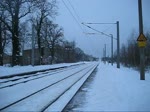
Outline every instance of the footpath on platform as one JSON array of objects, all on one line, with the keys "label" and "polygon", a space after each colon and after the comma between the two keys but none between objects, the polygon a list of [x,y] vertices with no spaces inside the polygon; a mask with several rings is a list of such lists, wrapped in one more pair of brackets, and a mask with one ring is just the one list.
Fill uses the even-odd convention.
[{"label": "footpath on platform", "polygon": [[150,105],[149,107],[150,101],[150,71],[145,72],[145,80],[140,80],[140,75],[139,71],[135,70],[132,68],[128,68],[121,66],[121,68],[120,69],[116,68],[116,64],[113,65],[109,64],[104,64],[102,61],[99,65],[93,78],[88,87],[84,86],[83,87],[77,96],[77,98],[80,97],[80,100],[74,101],[73,100],[73,104],[69,104],[73,107],[72,110],[75,111],[143,111],[150,111]]}]

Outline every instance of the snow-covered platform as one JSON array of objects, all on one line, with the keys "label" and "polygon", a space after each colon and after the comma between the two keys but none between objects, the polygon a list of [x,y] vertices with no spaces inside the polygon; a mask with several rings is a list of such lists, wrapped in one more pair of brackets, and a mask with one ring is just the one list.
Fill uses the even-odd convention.
[{"label": "snow-covered platform", "polygon": [[146,111],[150,111],[150,71],[147,71],[145,75],[146,76],[146,80],[140,80],[140,73],[132,68],[128,68],[121,66],[120,70],[116,68],[116,64],[112,66],[101,62],[97,68],[96,72],[93,77],[92,81],[86,82],[81,91],[77,93],[77,94],[72,100],[66,109],[70,109],[70,111],[120,111],[118,112],[126,111],[128,112],[133,111],[137,112],[138,111],[144,112]]}]

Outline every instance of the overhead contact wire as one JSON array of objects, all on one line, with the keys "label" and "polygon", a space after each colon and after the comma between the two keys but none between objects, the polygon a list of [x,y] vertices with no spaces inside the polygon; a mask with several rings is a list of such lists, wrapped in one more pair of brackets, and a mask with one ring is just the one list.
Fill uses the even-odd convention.
[{"label": "overhead contact wire", "polygon": [[63,3],[73,18],[76,22],[83,32],[84,32],[84,31],[80,24],[71,11],[67,5],[64,1],[65,0],[62,0]]}]

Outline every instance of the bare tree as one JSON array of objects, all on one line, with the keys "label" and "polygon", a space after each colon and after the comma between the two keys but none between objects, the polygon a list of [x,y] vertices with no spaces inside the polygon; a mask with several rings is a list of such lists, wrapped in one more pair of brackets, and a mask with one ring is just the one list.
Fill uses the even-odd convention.
[{"label": "bare tree", "polygon": [[45,27],[43,31],[45,31],[43,33],[44,41],[49,49],[50,49],[51,55],[51,65],[53,63],[55,54],[55,47],[61,43],[59,42],[62,42],[63,33],[63,29],[62,28],[58,26],[58,24],[51,23],[53,22],[51,21],[46,19],[45,24],[46,22]]},{"label": "bare tree", "polygon": [[21,47],[19,48],[21,48],[22,56],[22,64],[23,66],[25,61],[24,57],[25,59],[24,54],[24,50],[29,49],[31,46],[31,37],[30,28],[28,22],[29,21],[24,21],[26,22],[22,22],[20,25],[20,30],[19,28],[20,35],[19,33]]},{"label": "bare tree", "polygon": [[[0,65],[3,65],[3,35],[2,37],[3,30],[1,29],[3,29],[1,20],[0,22]],[[0,16],[2,16],[2,11],[1,14]]]},{"label": "bare tree", "polygon": [[128,45],[122,45],[121,53],[120,57],[121,55],[121,61],[124,65],[125,63],[125,66],[132,66],[136,67],[139,66],[140,62],[139,50],[136,39],[137,37],[135,32],[132,32],[130,38],[129,36]]},{"label": "bare tree", "polygon": [[52,57],[51,62],[52,63],[53,63],[55,54],[55,47],[58,43],[59,45],[60,40],[61,42],[61,37],[63,37],[63,29],[58,27],[58,25],[53,25],[53,29],[49,32],[48,38],[50,38],[46,40],[49,40],[50,45],[51,59]]},{"label": "bare tree", "polygon": [[[10,33],[9,35],[8,30],[5,24],[0,20],[0,65],[3,65],[3,58],[5,49],[7,45],[10,41]],[[1,9],[0,12],[0,18],[3,18],[3,22],[4,20],[5,22],[6,18],[4,14],[4,10]]]},{"label": "bare tree", "polygon": [[[6,42],[6,30],[4,25],[0,20],[0,65],[3,65],[3,59],[4,49]],[[2,17],[2,12],[0,16]]]},{"label": "bare tree", "polygon": [[[1,22],[3,22],[7,27],[10,32],[11,32],[12,38],[12,66],[20,64],[19,60],[20,52],[20,48],[19,33],[19,29],[20,19],[24,17],[28,14],[30,13],[31,6],[30,2],[32,1],[29,0],[1,0],[0,5],[0,7],[3,11],[4,9],[4,15],[5,17],[0,17]],[[5,18],[5,20],[3,19]]]},{"label": "bare tree", "polygon": [[39,56],[40,60],[40,65],[42,61],[42,51],[41,49],[42,45],[41,47],[42,39],[42,33],[41,35],[42,31],[42,27],[44,23],[44,19],[48,17],[53,17],[57,14],[56,9],[56,0],[48,0],[50,1],[46,0],[44,0],[40,1],[42,0],[38,0],[34,2],[37,12],[36,10],[35,14],[36,12],[36,17],[34,17],[33,22],[34,25],[36,30],[36,34],[38,46],[40,57]]}]

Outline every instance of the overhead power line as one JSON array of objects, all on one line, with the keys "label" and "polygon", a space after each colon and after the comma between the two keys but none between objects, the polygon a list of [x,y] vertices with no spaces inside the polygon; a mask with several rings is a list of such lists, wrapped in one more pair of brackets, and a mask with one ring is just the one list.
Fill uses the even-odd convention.
[{"label": "overhead power line", "polygon": [[105,32],[111,29],[113,25],[112,25],[108,27],[101,32]]},{"label": "overhead power line", "polygon": [[[103,24],[107,25],[105,24],[110,25],[111,24],[112,25],[117,23],[84,23],[87,24],[91,24],[92,25],[94,24],[98,24],[105,25]],[[106,29],[102,31],[104,32],[112,27],[113,26],[111,26]]]},{"label": "overhead power line", "polygon": [[79,21],[81,20],[77,12],[72,4],[70,0],[67,0],[70,5],[75,13],[76,17],[80,20]]},{"label": "overhead power line", "polygon": [[71,11],[67,5],[64,0],[62,0],[63,3],[73,18],[82,31],[84,32],[84,31],[80,24],[76,18]]},{"label": "overhead power line", "polygon": [[82,24],[91,29],[99,33],[108,37],[110,37],[110,35],[106,34],[103,32],[97,30],[83,23]]},{"label": "overhead power line", "polygon": [[[76,16],[79,22],[79,24],[82,22],[80,16],[79,15],[72,4],[70,0],[67,0],[74,12],[74,13]],[[84,31],[85,34],[86,30],[86,29],[81,26]]]},{"label": "overhead power line", "polygon": [[85,23],[88,24],[117,24],[115,23]]},{"label": "overhead power line", "polygon": [[[112,36],[105,33],[95,29],[83,23],[82,24],[91,29],[99,33],[108,37],[110,37]],[[117,38],[112,38],[115,39]],[[93,34],[94,34],[94,33],[93,32]]]}]

